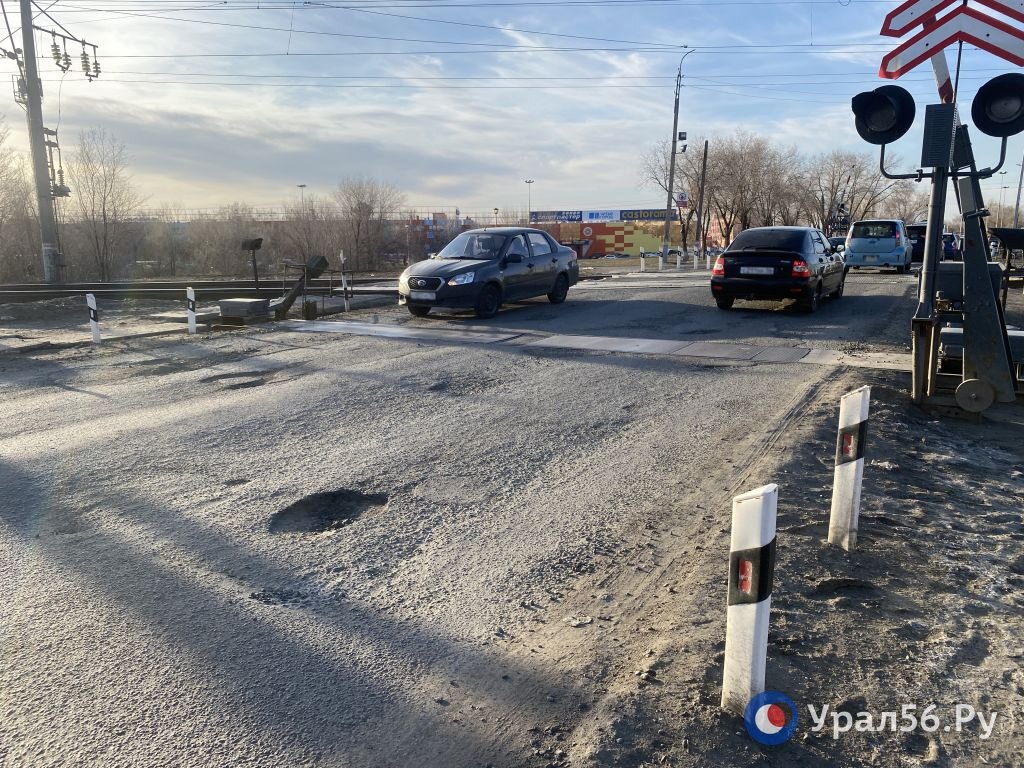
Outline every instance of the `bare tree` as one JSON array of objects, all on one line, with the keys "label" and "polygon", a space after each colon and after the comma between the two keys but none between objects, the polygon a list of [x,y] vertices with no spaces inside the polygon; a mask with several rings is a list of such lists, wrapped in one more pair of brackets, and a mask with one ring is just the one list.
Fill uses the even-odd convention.
[{"label": "bare tree", "polygon": [[8,145],[9,130],[0,115],[0,280],[33,280],[39,277],[37,255],[39,251],[38,239],[39,235],[38,224],[32,201],[34,197],[25,167],[23,162]]},{"label": "bare tree", "polygon": [[900,181],[894,186],[890,195],[879,208],[879,215],[885,218],[891,218],[900,219],[908,223],[923,221],[927,216],[930,203],[930,191],[911,181]]},{"label": "bare tree", "polygon": [[71,211],[73,218],[84,232],[85,249],[91,257],[96,273],[101,280],[109,280],[119,258],[128,220],[141,205],[142,200],[133,188],[128,170],[127,154],[123,145],[103,129],[81,132],[78,145],[69,168],[72,191]]},{"label": "bare tree", "polygon": [[387,183],[365,178],[350,178],[342,181],[333,194],[340,210],[342,237],[346,258],[346,267],[356,270],[372,269],[377,263],[378,257],[387,247],[390,241],[395,241],[399,237],[396,228],[389,225],[390,220],[398,214],[403,203],[403,195],[394,187]]}]

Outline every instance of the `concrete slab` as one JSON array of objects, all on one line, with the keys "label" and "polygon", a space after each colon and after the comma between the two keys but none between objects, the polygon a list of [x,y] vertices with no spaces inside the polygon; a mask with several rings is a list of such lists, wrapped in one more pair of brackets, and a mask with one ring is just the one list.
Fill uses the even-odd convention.
[{"label": "concrete slab", "polygon": [[764,349],[756,354],[752,359],[756,362],[764,362],[787,363],[798,362],[808,354],[811,350],[803,348],[781,347],[770,347]]},{"label": "concrete slab", "polygon": [[654,354],[670,354],[692,344],[690,342],[666,340],[568,335],[551,336],[534,342],[524,346],[530,346],[597,351]]},{"label": "concrete slab", "polygon": [[493,343],[511,340],[521,334],[513,333],[488,333],[400,326],[396,325],[354,322],[350,321],[312,321],[291,320],[280,323],[285,330],[315,333],[336,333],[402,339],[414,339],[444,342],[471,343]]},{"label": "concrete slab", "polygon": [[740,360],[750,360],[768,348],[762,347],[736,344],[713,342],[695,342],[675,352],[675,354],[683,356]]}]

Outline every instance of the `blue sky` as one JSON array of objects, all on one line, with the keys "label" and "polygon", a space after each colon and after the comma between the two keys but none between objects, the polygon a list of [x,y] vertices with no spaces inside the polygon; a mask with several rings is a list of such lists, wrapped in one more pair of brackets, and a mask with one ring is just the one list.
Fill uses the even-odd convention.
[{"label": "blue sky", "polygon": [[[409,205],[423,210],[457,206],[465,213],[527,208],[526,179],[531,179],[534,210],[664,205],[657,191],[642,185],[638,161],[645,148],[671,135],[672,81],[685,45],[696,49],[685,61],[680,130],[710,138],[739,129],[757,132],[810,153],[839,149],[869,151],[855,133],[848,103],[854,93],[878,86],[878,61],[895,42],[878,34],[885,13],[898,3],[871,0],[575,0],[363,0],[291,4],[275,0],[58,0],[49,12],[70,31],[99,45],[103,75],[91,84],[76,69],[63,77],[50,60],[42,61],[47,124],[57,125],[67,149],[81,128],[105,127],[128,147],[134,179],[151,206],[208,207],[240,200],[273,208],[298,197],[297,183],[307,184],[306,193],[327,194],[344,175],[376,176],[404,190]],[[975,92],[988,78],[1015,68],[988,53],[965,50],[959,102],[967,111]],[[937,99],[927,64],[901,80],[922,106]],[[26,146],[20,109],[11,102],[0,106],[20,147]],[[1024,138],[1011,140],[1010,172],[1000,182],[1015,185]],[[919,153],[916,129],[894,149],[911,166]],[[982,165],[995,163],[995,142],[977,141]],[[48,53],[50,36],[37,34],[41,53]],[[14,2],[5,0],[14,25],[19,20]],[[53,22],[41,15],[35,24],[49,29]]]}]

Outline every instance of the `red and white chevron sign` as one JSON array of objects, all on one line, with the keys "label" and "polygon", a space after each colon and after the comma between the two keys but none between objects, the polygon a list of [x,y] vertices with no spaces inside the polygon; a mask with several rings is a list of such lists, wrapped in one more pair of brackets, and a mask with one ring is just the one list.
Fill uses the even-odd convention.
[{"label": "red and white chevron sign", "polygon": [[[978,9],[961,4],[952,12],[937,19],[937,15],[961,0],[908,0],[888,14],[881,30],[884,35],[898,37],[918,26],[923,25],[921,30],[884,57],[878,75],[887,79],[896,79],[954,43],[961,42],[974,45],[1019,66],[1024,66],[1024,30]],[[1020,24],[1024,24],[1024,0],[974,0],[978,3]]]}]

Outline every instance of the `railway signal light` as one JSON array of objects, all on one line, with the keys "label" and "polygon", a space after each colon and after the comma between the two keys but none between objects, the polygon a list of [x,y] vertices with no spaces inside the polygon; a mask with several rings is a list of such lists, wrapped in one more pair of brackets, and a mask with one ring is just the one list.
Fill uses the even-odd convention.
[{"label": "railway signal light", "polygon": [[862,139],[871,144],[880,145],[890,144],[905,135],[912,125],[916,114],[916,108],[913,98],[907,90],[895,85],[886,85],[871,91],[860,93],[852,99],[852,109],[856,118],[856,128]]},{"label": "railway signal light", "polygon": [[1016,72],[999,76],[991,80],[980,88],[973,102],[972,109],[972,119],[978,129],[989,136],[1003,138],[1016,135],[1024,130],[1024,75]]}]

